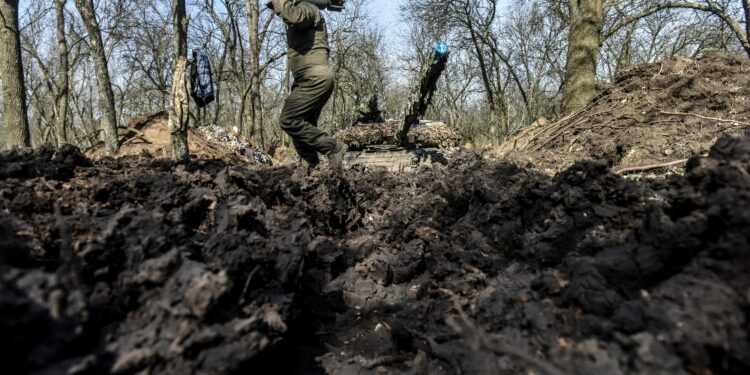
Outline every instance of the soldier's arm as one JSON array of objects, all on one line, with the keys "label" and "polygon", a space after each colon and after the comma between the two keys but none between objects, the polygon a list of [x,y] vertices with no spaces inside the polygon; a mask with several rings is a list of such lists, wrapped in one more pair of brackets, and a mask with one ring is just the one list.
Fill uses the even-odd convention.
[{"label": "soldier's arm", "polygon": [[275,14],[281,17],[287,25],[303,28],[313,27],[320,22],[321,14],[319,9],[313,4],[305,2],[295,2],[291,0],[271,0]]}]

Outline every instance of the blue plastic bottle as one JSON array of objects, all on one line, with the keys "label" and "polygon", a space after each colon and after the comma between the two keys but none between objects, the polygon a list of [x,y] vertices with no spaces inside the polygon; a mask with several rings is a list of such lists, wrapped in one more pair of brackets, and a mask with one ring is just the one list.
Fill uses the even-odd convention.
[{"label": "blue plastic bottle", "polygon": [[435,56],[438,59],[442,59],[446,58],[449,54],[450,52],[448,44],[442,41],[439,41],[435,46],[434,50]]}]

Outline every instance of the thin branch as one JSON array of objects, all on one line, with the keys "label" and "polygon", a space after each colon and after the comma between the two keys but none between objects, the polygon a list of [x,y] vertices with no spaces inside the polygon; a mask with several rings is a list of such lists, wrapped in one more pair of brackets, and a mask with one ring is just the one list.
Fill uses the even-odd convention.
[{"label": "thin branch", "polygon": [[690,116],[707,120],[711,120],[720,122],[737,124],[745,126],[750,128],[750,123],[740,121],[736,120],[719,118],[706,116],[701,115],[692,113],[672,112],[660,110],[661,114],[677,116]]},{"label": "thin branch", "polygon": [[689,159],[682,159],[674,161],[665,163],[653,164],[639,166],[619,168],[614,173],[621,175],[632,173],[644,172],[657,169],[668,168],[679,166],[683,165],[687,163]]}]

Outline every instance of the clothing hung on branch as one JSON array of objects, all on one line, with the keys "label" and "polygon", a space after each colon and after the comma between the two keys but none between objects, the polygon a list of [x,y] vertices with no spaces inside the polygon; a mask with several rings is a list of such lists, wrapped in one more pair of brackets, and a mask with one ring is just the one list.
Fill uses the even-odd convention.
[{"label": "clothing hung on branch", "polygon": [[211,103],[215,100],[212,72],[209,58],[204,50],[200,50],[196,51],[193,51],[193,59],[191,67],[191,85],[192,89],[191,95],[199,108],[202,108]]}]

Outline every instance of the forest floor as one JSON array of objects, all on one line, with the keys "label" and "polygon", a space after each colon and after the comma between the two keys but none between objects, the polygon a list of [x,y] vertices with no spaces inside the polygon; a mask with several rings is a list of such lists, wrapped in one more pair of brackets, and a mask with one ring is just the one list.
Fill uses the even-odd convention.
[{"label": "forest floor", "polygon": [[342,170],[305,171],[294,166],[260,167],[220,160],[196,159],[182,166],[144,154],[92,161],[74,148],[23,150],[0,154],[0,360],[6,373],[74,374],[185,373],[374,374],[486,374],[509,373],[558,374],[748,374],[750,368],[750,136],[719,136],[705,156],[690,157],[682,172],[658,178],[629,179],[613,173],[611,160],[575,162],[554,175],[510,161],[489,159],[465,150],[452,154],[445,165],[436,164],[413,173],[393,173],[356,166]]}]

